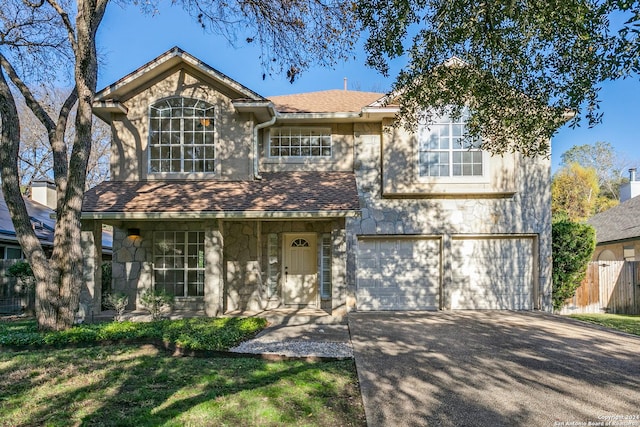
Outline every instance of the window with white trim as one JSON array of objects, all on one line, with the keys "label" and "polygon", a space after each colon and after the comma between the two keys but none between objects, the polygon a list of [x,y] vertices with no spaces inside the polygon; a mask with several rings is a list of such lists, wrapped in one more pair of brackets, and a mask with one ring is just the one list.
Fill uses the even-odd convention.
[{"label": "window with white trim", "polygon": [[454,121],[448,117],[444,116],[436,119],[433,124],[421,125],[418,130],[419,152],[419,176],[424,177],[475,177],[484,175],[485,169],[483,152],[479,148],[481,144],[480,139],[472,139],[467,135],[466,124],[468,113],[463,113],[460,118]]},{"label": "window with white trim", "polygon": [[204,244],[204,231],[161,231],[153,233],[154,245],[154,284],[156,290],[163,291],[176,297],[199,297],[204,296],[204,279],[205,267]]},{"label": "window with white trim", "polygon": [[269,157],[284,158],[325,157],[331,157],[332,153],[332,140],[330,128],[303,127],[281,127],[270,129],[270,133],[268,153]]},{"label": "window with white trim", "polygon": [[320,289],[321,299],[331,299],[332,289],[331,272],[332,268],[331,233],[324,233],[320,236],[319,243],[319,257]]},{"label": "window with white trim", "polygon": [[204,101],[190,98],[174,97],[157,102],[150,107],[149,120],[149,173],[215,173],[214,116],[214,106]]},{"label": "window with white trim", "polygon": [[277,297],[278,273],[279,269],[278,260],[278,235],[274,233],[269,233],[267,239],[267,297],[271,299]]}]

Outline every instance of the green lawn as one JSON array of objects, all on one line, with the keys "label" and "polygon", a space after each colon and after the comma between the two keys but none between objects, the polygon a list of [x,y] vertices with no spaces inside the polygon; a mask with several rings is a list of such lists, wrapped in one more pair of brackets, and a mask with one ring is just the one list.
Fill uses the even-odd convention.
[{"label": "green lawn", "polygon": [[129,425],[142,426],[361,426],[366,425],[353,360],[311,363],[299,361],[272,362],[249,358],[207,358],[173,357],[151,345],[119,345],[78,348],[3,351],[0,355],[0,426],[68,426],[72,425],[121,426]]},{"label": "green lawn", "polygon": [[619,330],[631,334],[640,335],[640,316],[636,315],[601,314],[573,314],[568,317],[600,325],[606,327]]}]

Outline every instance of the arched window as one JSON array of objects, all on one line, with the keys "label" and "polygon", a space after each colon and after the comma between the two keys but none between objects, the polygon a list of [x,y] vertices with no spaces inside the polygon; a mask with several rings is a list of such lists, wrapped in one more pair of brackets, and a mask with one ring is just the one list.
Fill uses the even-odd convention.
[{"label": "arched window", "polygon": [[300,238],[293,240],[290,247],[309,247],[309,243],[307,240]]},{"label": "arched window", "polygon": [[204,101],[190,98],[175,97],[166,99],[153,104],[150,108],[149,139],[149,173],[213,173],[215,169],[214,120],[214,106]]}]

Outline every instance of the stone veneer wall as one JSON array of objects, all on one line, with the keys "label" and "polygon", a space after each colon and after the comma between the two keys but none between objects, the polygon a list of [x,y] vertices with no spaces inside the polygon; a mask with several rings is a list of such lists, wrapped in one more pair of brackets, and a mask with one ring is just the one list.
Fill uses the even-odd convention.
[{"label": "stone veneer wall", "polygon": [[[129,304],[128,309],[142,309],[137,298],[143,290],[153,286],[153,231],[198,231],[217,230],[217,221],[170,222],[136,222],[124,223],[114,228],[112,272],[113,278],[112,288],[114,292],[123,292],[129,296]],[[177,298],[174,307],[178,309],[195,310],[205,310],[205,302],[203,297]],[[217,277],[212,277],[211,270],[214,266],[208,265],[205,274],[205,292],[213,286],[219,286]],[[126,236],[128,228],[140,228],[141,235],[137,237]],[[218,304],[214,300],[211,304]],[[214,253],[216,248],[211,249]],[[214,311],[219,309],[213,308]]]},{"label": "stone veneer wall", "polygon": [[278,274],[275,294],[270,297],[268,293],[267,273],[268,269],[268,234],[278,234],[278,251],[277,262],[271,266],[280,273],[282,258],[282,233],[299,232],[331,233],[337,236],[334,241],[332,269],[333,299],[322,302],[322,308],[328,311],[344,305],[346,288],[341,258],[344,250],[340,245],[340,229],[344,229],[344,221],[225,221],[223,226],[224,244],[224,269],[226,298],[225,311],[245,310],[257,311],[282,307],[281,295],[280,274]]},{"label": "stone veneer wall", "polygon": [[[361,217],[347,219],[347,280],[350,293],[355,293],[357,235],[442,235],[444,252],[451,251],[451,239],[453,235],[468,234],[536,234],[538,238],[539,258],[539,292],[542,310],[551,311],[551,221],[550,198],[550,161],[546,159],[522,159],[517,174],[518,192],[511,198],[425,198],[419,199],[383,198],[381,192],[381,124],[365,124],[355,125],[355,169],[361,208]],[[446,255],[444,256],[444,271],[449,267]],[[445,274],[443,288],[448,287]]]},{"label": "stone veneer wall", "polygon": [[[129,296],[129,309],[142,309],[137,299],[141,292],[153,285],[153,231],[205,231],[206,270],[205,277],[205,298],[181,298],[176,300],[175,309],[203,310],[210,315],[217,315],[225,311],[246,310],[254,311],[282,307],[281,290],[279,283],[273,298],[268,298],[266,276],[268,261],[268,235],[274,233],[278,235],[278,262],[274,267],[280,271],[282,256],[282,233],[299,232],[332,233],[332,300],[322,301],[322,308],[337,313],[346,313],[347,290],[345,276],[346,265],[345,260],[346,243],[343,219],[320,221],[222,221],[219,227],[217,220],[184,222],[126,222],[114,227],[113,260],[113,279],[112,288],[114,292],[123,292]],[[139,228],[141,236],[137,237],[126,236],[128,228]],[[221,249],[224,243],[224,254]]]}]

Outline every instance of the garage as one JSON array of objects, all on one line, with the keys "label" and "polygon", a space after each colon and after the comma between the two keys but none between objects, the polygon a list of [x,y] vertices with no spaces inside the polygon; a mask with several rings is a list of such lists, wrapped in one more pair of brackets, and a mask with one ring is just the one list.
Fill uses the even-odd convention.
[{"label": "garage", "polygon": [[448,300],[445,306],[451,309],[495,309],[530,310],[534,308],[534,245],[535,241],[533,237],[508,237],[453,237],[451,245],[451,280],[444,290]]},{"label": "garage", "polygon": [[358,238],[356,296],[358,310],[437,310],[439,306],[441,263],[441,238],[391,237],[362,237]]}]

